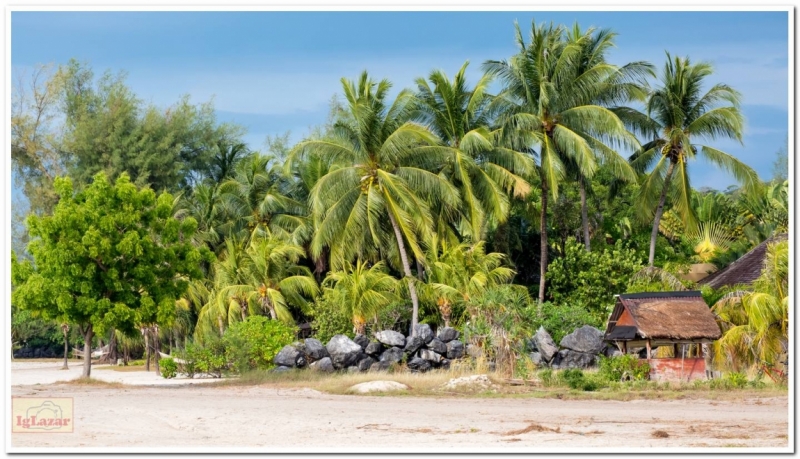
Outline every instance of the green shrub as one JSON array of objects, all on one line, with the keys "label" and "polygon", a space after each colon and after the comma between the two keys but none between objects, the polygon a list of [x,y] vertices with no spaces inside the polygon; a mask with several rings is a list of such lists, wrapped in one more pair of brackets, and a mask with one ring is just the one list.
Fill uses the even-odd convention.
[{"label": "green shrub", "polygon": [[560,376],[567,385],[572,389],[579,389],[582,385],[584,381],[584,376],[583,372],[579,369],[569,369],[561,372]]},{"label": "green shrub", "polygon": [[162,377],[169,379],[174,378],[177,374],[177,363],[171,358],[160,359],[159,364],[160,368]]},{"label": "green shrub", "polygon": [[600,356],[599,361],[599,370],[598,374],[608,381],[620,381],[623,375],[629,375],[634,381],[647,380],[650,372],[650,367],[648,363],[639,359],[638,356],[631,354],[611,357]]},{"label": "green shrub", "polygon": [[556,385],[557,381],[553,372],[551,369],[545,369],[538,372],[537,376],[542,383],[543,387],[550,387]]},{"label": "green shrub", "polygon": [[195,374],[199,373],[208,374],[217,377],[221,377],[223,373],[228,367],[225,355],[225,346],[221,339],[208,339],[202,346],[195,343],[190,344],[186,349],[185,354],[187,362],[191,365],[191,378]]},{"label": "green shrub", "polygon": [[249,316],[244,321],[236,323],[226,330],[223,339],[226,361],[232,365],[233,369],[240,373],[258,369],[270,369],[273,365],[272,360],[284,346],[295,340],[296,334],[296,328],[279,321],[270,319],[264,316]]},{"label": "green shrub", "polygon": [[310,305],[310,311],[313,318],[312,325],[314,332],[314,337],[323,343],[327,343],[332,337],[338,334],[342,334],[352,336],[353,328],[352,318],[346,315],[344,309],[325,295],[324,295]]},{"label": "green shrub", "polygon": [[603,322],[596,316],[590,313],[586,307],[582,305],[573,303],[557,304],[546,302],[541,305],[542,316],[540,317],[538,313],[538,309],[536,305],[530,305],[524,309],[523,315],[527,322],[532,324],[531,328],[535,331],[541,326],[548,332],[556,343],[559,343],[562,338],[576,329],[584,325],[594,326],[600,328]]},{"label": "green shrub", "polygon": [[729,383],[731,387],[736,388],[742,388],[748,385],[748,380],[746,375],[742,373],[733,372],[726,374],[725,380]]}]

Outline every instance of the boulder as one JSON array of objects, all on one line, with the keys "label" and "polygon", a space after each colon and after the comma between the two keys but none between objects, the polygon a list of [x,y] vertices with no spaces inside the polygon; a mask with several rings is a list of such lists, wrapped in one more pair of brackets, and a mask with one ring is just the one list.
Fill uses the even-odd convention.
[{"label": "boulder", "polygon": [[443,355],[447,355],[447,344],[446,344],[438,339],[434,339],[427,344],[427,348],[439,354]]},{"label": "boulder", "polygon": [[464,344],[458,340],[452,340],[446,344],[446,351],[447,349],[446,355],[448,359],[456,359],[464,357],[465,348]]},{"label": "boulder", "polygon": [[388,362],[390,363],[395,362],[400,362],[403,357],[403,349],[396,347],[392,347],[384,351],[380,356],[380,362]]},{"label": "boulder", "polygon": [[595,366],[596,356],[593,354],[579,352],[567,349],[565,349],[560,351],[552,361],[552,367],[556,369],[567,369],[576,368],[583,369]]},{"label": "boulder", "polygon": [[359,367],[355,365],[345,368],[348,373],[356,373],[360,371]]},{"label": "boulder", "polygon": [[434,363],[440,363],[442,359],[442,356],[431,350],[427,349],[421,349],[418,354],[420,358],[421,358]]},{"label": "boulder", "polygon": [[380,356],[381,353],[383,349],[383,345],[379,342],[370,342],[364,350],[366,354],[376,357]]},{"label": "boulder", "polygon": [[434,339],[434,334],[429,325],[427,324],[418,324],[415,328],[415,336],[421,337],[426,345]]},{"label": "boulder", "polygon": [[368,344],[369,344],[369,340],[366,336],[359,334],[358,334],[354,337],[353,341],[361,346],[362,350],[365,350]]},{"label": "boulder", "polygon": [[335,370],[330,357],[323,357],[323,358],[312,363],[309,366],[310,369],[315,371],[328,372],[326,373],[334,372]]},{"label": "boulder", "polygon": [[474,375],[451,379],[441,387],[446,390],[464,389],[477,390],[486,390],[493,389],[496,387],[486,374],[479,375]]},{"label": "boulder", "polygon": [[615,346],[610,345],[606,347],[604,351],[604,355],[608,357],[614,357],[621,356],[624,354]]},{"label": "boulder", "polygon": [[535,334],[532,339],[535,345],[545,362],[550,362],[558,352],[558,348],[549,333],[542,327],[540,327]]},{"label": "boulder", "polygon": [[292,368],[287,366],[278,366],[269,371],[275,373],[285,372],[291,370],[292,370]]},{"label": "boulder", "polygon": [[379,361],[372,364],[369,370],[371,372],[385,371],[389,369],[391,367],[392,363],[391,361]]},{"label": "boulder", "polygon": [[586,325],[577,329],[572,333],[567,335],[560,341],[560,347],[583,353],[598,354],[602,351],[605,346],[603,339],[603,332],[591,326]]},{"label": "boulder", "polygon": [[299,360],[302,359],[303,366],[305,364],[305,360],[302,354],[298,349],[291,345],[285,345],[281,350],[273,359],[273,363],[280,366],[293,367],[298,366]]},{"label": "boulder", "polygon": [[361,347],[345,335],[335,335],[329,342],[326,348],[331,358],[333,365],[336,369],[340,369],[352,366],[356,364],[359,356],[362,352]]},{"label": "boulder", "polygon": [[357,384],[349,388],[349,391],[359,393],[388,392],[402,390],[407,390],[410,388],[406,385],[398,382],[392,381],[379,380],[377,381],[371,381]]},{"label": "boulder", "polygon": [[383,344],[387,346],[392,346],[401,347],[405,346],[406,342],[406,338],[400,333],[395,331],[389,330],[385,330],[376,333],[375,336],[378,341]]},{"label": "boulder", "polygon": [[366,357],[366,358],[360,360],[357,365],[360,371],[364,372],[369,370],[372,365],[377,362],[374,358],[370,357]]},{"label": "boulder", "polygon": [[420,349],[424,345],[424,341],[422,337],[419,336],[415,336],[407,339],[405,347],[404,352],[410,355],[414,353]]},{"label": "boulder", "polygon": [[438,330],[438,339],[445,343],[457,339],[459,336],[459,332],[453,328],[449,327],[443,327]]},{"label": "boulder", "polygon": [[425,372],[431,368],[431,363],[427,360],[417,357],[413,357],[407,364],[408,368],[413,372]]},{"label": "boulder", "polygon": [[536,344],[532,338],[531,339],[525,340],[525,347],[527,352],[538,352],[538,347],[537,349]]},{"label": "boulder", "polygon": [[439,364],[440,368],[446,370],[448,370],[450,367],[451,361],[447,359],[442,359],[442,360]]},{"label": "boulder", "polygon": [[304,342],[306,359],[310,362],[318,361],[330,356],[326,348],[319,340],[312,338],[308,338],[304,340]]},{"label": "boulder", "polygon": [[542,365],[543,361],[540,353],[538,352],[530,352],[529,356],[532,362],[536,365]]}]

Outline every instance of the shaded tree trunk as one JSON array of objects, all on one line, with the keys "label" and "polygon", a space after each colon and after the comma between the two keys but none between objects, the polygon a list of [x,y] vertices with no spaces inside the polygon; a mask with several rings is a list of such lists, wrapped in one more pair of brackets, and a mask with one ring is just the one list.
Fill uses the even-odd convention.
[{"label": "shaded tree trunk", "polygon": [[272,320],[277,320],[277,315],[275,309],[272,305],[268,298],[265,296],[263,297],[262,298],[262,306],[265,311],[268,311]]},{"label": "shaded tree trunk", "polygon": [[579,184],[581,205],[581,213],[583,234],[585,245],[586,251],[589,252],[591,251],[590,244],[590,239],[588,217],[588,212],[586,196],[586,187],[585,180],[582,175],[579,180]]},{"label": "shaded tree trunk", "polygon": [[403,267],[404,273],[407,279],[410,294],[412,302],[412,317],[409,336],[416,336],[416,326],[418,322],[419,305],[417,293],[412,274],[401,231],[394,216],[391,212],[388,212],[389,218],[394,230]]},{"label": "shaded tree trunk", "polygon": [[81,331],[84,339],[84,366],[82,376],[89,379],[91,372],[91,355],[92,351],[91,347],[93,336],[94,336],[92,324],[88,324],[84,327],[81,327]]},{"label": "shaded tree trunk", "polygon": [[671,161],[665,179],[655,216],[651,235],[649,257],[649,265],[650,267],[654,266],[654,262],[656,243],[657,237],[665,203],[667,193],[674,169],[677,161]]},{"label": "shaded tree trunk", "polygon": [[150,353],[149,332],[149,328],[144,328],[142,332],[144,336],[145,348],[145,369],[148,373],[150,370]]},{"label": "shaded tree trunk", "polygon": [[541,316],[541,306],[544,301],[545,291],[545,279],[548,259],[547,225],[547,195],[548,189],[546,184],[543,179],[541,189],[541,206],[540,229],[540,274],[539,293],[538,298],[539,302],[538,307],[538,312]]},{"label": "shaded tree trunk", "polygon": [[158,326],[157,325],[153,327],[153,336],[154,358],[154,368],[156,373],[160,373],[159,365],[160,359],[160,342]]},{"label": "shaded tree trunk", "polygon": [[68,337],[69,325],[65,323],[60,325],[64,336],[64,363],[62,369],[68,370]]},{"label": "shaded tree trunk", "polygon": [[420,281],[424,281],[424,274],[425,276],[424,268],[420,260],[416,258],[415,262],[416,264],[417,276]]}]

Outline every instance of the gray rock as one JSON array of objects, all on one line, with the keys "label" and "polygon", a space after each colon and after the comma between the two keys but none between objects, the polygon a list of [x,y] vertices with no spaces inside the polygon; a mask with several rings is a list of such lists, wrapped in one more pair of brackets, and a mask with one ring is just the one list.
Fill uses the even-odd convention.
[{"label": "gray rock", "polygon": [[369,370],[371,372],[386,371],[391,367],[392,363],[393,362],[387,361],[379,361],[372,364]]},{"label": "gray rock", "polygon": [[425,372],[431,368],[431,363],[427,360],[418,357],[414,357],[409,361],[407,365],[409,369],[413,372]]},{"label": "gray rock", "polygon": [[624,354],[615,346],[610,345],[606,347],[604,352],[605,356],[610,357],[614,357],[621,356]]},{"label": "gray rock", "polygon": [[276,373],[284,372],[292,370],[292,368],[287,366],[277,366],[271,370],[271,372]]},{"label": "gray rock", "polygon": [[427,360],[434,363],[440,363],[442,359],[442,356],[431,350],[427,349],[420,349],[418,354],[420,358]]},{"label": "gray rock", "polygon": [[365,349],[365,353],[372,356],[380,356],[381,353],[383,349],[383,345],[379,342],[370,342]]},{"label": "gray rock", "polygon": [[370,357],[366,357],[358,362],[357,367],[360,369],[358,370],[364,372],[369,370],[373,364],[377,362],[374,358]]},{"label": "gray rock", "polygon": [[354,365],[355,366],[350,366],[346,368],[346,371],[349,373],[356,373],[360,371],[359,367]]},{"label": "gray rock", "polygon": [[304,340],[305,350],[306,359],[310,362],[318,361],[324,358],[329,356],[328,350],[326,348],[319,340],[312,338],[308,338]]},{"label": "gray rock", "polygon": [[427,344],[427,348],[432,350],[442,355],[447,355],[447,345],[438,339],[434,339],[429,343]]},{"label": "gray rock", "polygon": [[434,334],[429,325],[427,324],[418,324],[415,328],[415,335],[422,338],[425,344],[430,343],[434,338]]},{"label": "gray rock", "polygon": [[536,365],[541,365],[543,362],[541,355],[539,352],[533,352],[529,354],[531,361]]},{"label": "gray rock", "polygon": [[605,346],[603,339],[603,332],[591,326],[586,325],[577,329],[571,334],[564,336],[560,343],[560,347],[583,353],[599,354]]},{"label": "gray rock", "polygon": [[443,327],[438,330],[438,339],[445,343],[457,339],[459,336],[459,332],[453,328],[449,327]]},{"label": "gray rock", "polygon": [[531,338],[532,339],[525,340],[526,350],[528,352],[538,352],[538,349],[533,339]]},{"label": "gray rock", "polygon": [[446,355],[448,359],[458,359],[464,357],[465,348],[464,344],[458,340],[452,340],[446,344],[447,351]]},{"label": "gray rock", "polygon": [[[273,359],[273,363],[280,366],[293,367],[298,366],[298,362],[302,357],[301,352],[292,345],[285,345],[281,350]],[[303,359],[303,366],[305,363],[305,359]]]},{"label": "gray rock", "polygon": [[402,349],[406,354],[411,355],[419,350],[425,345],[425,341],[419,336],[415,336],[412,338],[408,338],[406,341],[406,347]]},{"label": "gray rock", "polygon": [[403,349],[396,347],[391,347],[382,353],[380,357],[380,362],[400,362],[403,357]]},{"label": "gray rock", "polygon": [[375,336],[378,341],[387,346],[392,346],[401,347],[405,346],[406,342],[405,336],[398,332],[390,330],[385,330],[376,333]]},{"label": "gray rock", "polygon": [[450,368],[451,361],[447,359],[442,359],[442,360],[439,364],[440,368],[446,370]]},{"label": "gray rock", "polygon": [[558,352],[558,348],[549,333],[541,326],[532,338],[535,345],[542,357],[544,361],[550,362]]},{"label": "gray rock", "polygon": [[333,365],[336,369],[340,369],[352,366],[356,364],[359,356],[362,352],[361,347],[345,335],[335,335],[330,341],[326,347],[327,350],[331,358]]},{"label": "gray rock", "polygon": [[323,357],[323,358],[310,364],[309,367],[311,370],[325,372],[334,372],[335,370],[330,357]]},{"label": "gray rock", "polygon": [[354,337],[353,341],[361,346],[362,350],[365,350],[368,344],[369,344],[369,340],[366,336],[359,334],[358,334]]},{"label": "gray rock", "polygon": [[556,369],[565,369],[578,368],[583,369],[592,367],[595,365],[596,357],[594,354],[579,352],[567,349],[559,351],[559,352],[552,362],[552,367]]}]

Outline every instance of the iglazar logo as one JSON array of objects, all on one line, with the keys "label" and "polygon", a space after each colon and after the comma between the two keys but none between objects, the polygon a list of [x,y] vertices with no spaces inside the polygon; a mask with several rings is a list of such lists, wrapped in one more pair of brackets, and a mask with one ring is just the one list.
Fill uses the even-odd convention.
[{"label": "iglazar logo", "polygon": [[26,432],[30,433],[37,432],[73,432],[72,404],[73,400],[69,398],[50,399],[14,397],[13,402],[13,408],[14,416],[12,424],[12,431],[20,433]]}]

